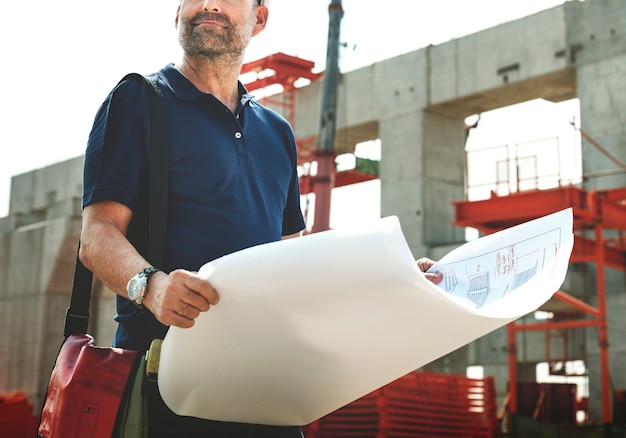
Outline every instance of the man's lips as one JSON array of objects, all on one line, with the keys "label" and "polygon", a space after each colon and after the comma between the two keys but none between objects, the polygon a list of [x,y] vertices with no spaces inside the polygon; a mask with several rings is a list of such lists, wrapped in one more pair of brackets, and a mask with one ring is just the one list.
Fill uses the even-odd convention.
[{"label": "man's lips", "polygon": [[192,20],[191,23],[194,26],[206,25],[209,26],[216,26],[225,28],[228,27],[228,23],[222,18],[224,17],[206,14],[205,15],[201,15]]},{"label": "man's lips", "polygon": [[212,20],[201,20],[195,23],[194,22],[194,26],[213,26],[225,28],[226,27],[223,23]]}]

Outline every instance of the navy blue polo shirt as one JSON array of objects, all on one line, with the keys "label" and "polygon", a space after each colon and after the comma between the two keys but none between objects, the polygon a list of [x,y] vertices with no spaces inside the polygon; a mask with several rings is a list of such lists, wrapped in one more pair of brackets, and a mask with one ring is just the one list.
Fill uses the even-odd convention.
[{"label": "navy blue polo shirt", "polygon": [[[156,80],[163,93],[169,144],[169,198],[165,260],[161,268],[166,272],[179,268],[196,271],[207,262],[238,250],[273,241],[302,230],[304,226],[300,205],[295,138],[292,129],[283,117],[253,100],[243,85],[239,84],[241,101],[235,114],[213,96],[200,91],[171,64],[149,77]],[[85,153],[83,207],[98,201],[111,200],[124,204],[136,214],[145,207],[147,196],[149,145],[149,125],[146,90],[140,79],[130,79],[119,84],[108,96],[96,116]],[[115,345],[128,348],[146,349],[153,337],[163,337],[167,330],[148,312],[142,314],[126,299],[118,297],[118,329]]]}]

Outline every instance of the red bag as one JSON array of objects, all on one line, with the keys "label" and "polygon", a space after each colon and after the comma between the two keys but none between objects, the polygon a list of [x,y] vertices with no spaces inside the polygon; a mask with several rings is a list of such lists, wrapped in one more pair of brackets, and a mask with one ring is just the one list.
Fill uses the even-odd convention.
[{"label": "red bag", "polygon": [[95,347],[93,338],[87,334],[70,335],[62,345],[51,376],[39,426],[39,437],[53,438],[58,437],[77,437],[110,438],[113,433],[119,408],[136,360],[142,357],[135,351],[111,347]]},{"label": "red bag", "polygon": [[[93,274],[82,263],[77,255],[70,305],[66,314],[64,333],[65,338],[52,371],[40,419],[39,438],[110,438],[114,434],[121,437],[144,436],[147,419],[143,416],[144,398],[132,396],[136,389],[141,393],[143,353],[119,348],[95,346],[93,337],[87,334]],[[165,119],[160,89],[151,80],[132,72],[121,80],[136,77],[143,80],[147,89],[151,139],[149,218],[148,225],[149,259],[159,263],[163,260],[166,224],[167,182],[168,147]]]}]

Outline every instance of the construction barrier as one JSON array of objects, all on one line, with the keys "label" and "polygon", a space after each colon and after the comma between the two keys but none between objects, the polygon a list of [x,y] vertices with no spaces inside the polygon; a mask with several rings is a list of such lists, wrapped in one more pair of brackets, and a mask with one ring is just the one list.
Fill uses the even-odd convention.
[{"label": "construction barrier", "polygon": [[564,383],[517,382],[518,409],[516,414],[545,422],[556,424],[577,424],[576,411],[578,406],[577,397],[577,389],[576,384]]},{"label": "construction barrier", "polygon": [[0,438],[32,438],[37,436],[38,418],[33,415],[34,404],[30,403],[26,392],[22,391],[18,391],[10,394],[0,394]]},{"label": "construction barrier", "polygon": [[464,376],[415,371],[397,380],[304,427],[303,431],[307,438],[327,438],[356,437],[360,438],[437,437],[489,438],[499,436],[499,423],[497,417],[495,384],[493,378],[471,379]]}]

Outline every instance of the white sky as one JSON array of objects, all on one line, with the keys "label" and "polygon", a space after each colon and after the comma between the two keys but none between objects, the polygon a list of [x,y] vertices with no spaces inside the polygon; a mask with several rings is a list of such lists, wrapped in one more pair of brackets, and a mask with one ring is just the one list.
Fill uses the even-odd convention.
[{"label": "white sky", "polygon": [[[97,108],[113,86],[128,72],[150,73],[179,58],[180,53],[173,22],[178,0],[59,0],[33,3],[16,1],[3,3],[4,22],[0,30],[3,54],[0,75],[4,88],[0,103],[0,218],[7,215],[11,177],[83,154],[88,134]],[[341,39],[347,46],[341,53],[341,68],[344,72],[429,45],[439,43],[562,4],[564,0],[344,0]],[[320,71],[325,64],[329,0],[271,0],[269,24],[265,32],[254,39],[247,53],[247,62],[279,51],[315,61]],[[498,124],[504,142],[509,141],[512,128],[502,125],[519,116],[509,116]],[[556,124],[563,126],[563,117],[571,118],[571,104],[567,104]],[[530,136],[527,128],[519,135]]]}]

